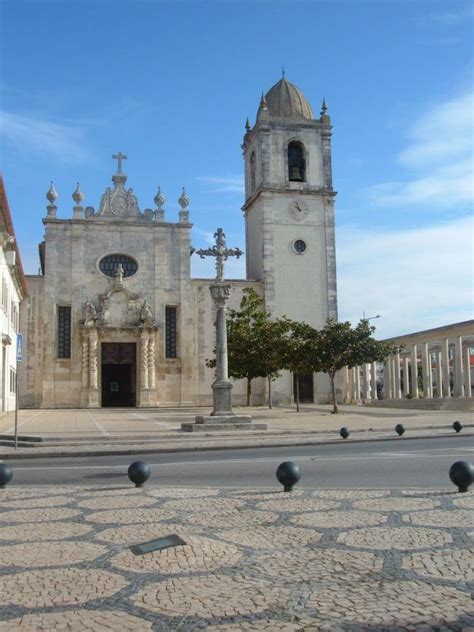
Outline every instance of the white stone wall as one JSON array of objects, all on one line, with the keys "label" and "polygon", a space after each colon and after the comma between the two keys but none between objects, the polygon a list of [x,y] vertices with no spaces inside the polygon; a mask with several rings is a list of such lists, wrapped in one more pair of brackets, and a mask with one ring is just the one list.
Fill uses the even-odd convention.
[{"label": "white stone wall", "polygon": [[2,344],[2,351],[0,357],[0,411],[11,411],[15,409],[15,392],[11,389],[10,370],[16,371],[17,332],[19,334],[19,322],[14,323],[12,317],[12,303],[18,313],[21,293],[15,274],[15,264],[11,265],[15,254],[7,245],[8,235],[2,233],[1,238],[0,258],[0,329]]}]

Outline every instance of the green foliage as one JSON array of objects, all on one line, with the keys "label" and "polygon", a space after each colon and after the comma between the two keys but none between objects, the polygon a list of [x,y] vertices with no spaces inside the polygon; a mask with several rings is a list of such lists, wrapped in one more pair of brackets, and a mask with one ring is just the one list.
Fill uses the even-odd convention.
[{"label": "green foliage", "polygon": [[333,405],[333,412],[338,413],[335,389],[335,374],[344,367],[352,368],[367,363],[384,361],[395,349],[391,344],[375,340],[372,335],[375,329],[367,320],[361,320],[355,328],[349,321],[341,322],[329,318],[324,328],[318,332],[315,347],[319,364],[318,370],[329,375],[331,382]]}]

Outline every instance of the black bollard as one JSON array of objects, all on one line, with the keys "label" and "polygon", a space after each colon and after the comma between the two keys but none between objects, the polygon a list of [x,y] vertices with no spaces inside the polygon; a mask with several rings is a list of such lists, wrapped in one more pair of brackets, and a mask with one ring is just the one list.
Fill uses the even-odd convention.
[{"label": "black bollard", "polygon": [[462,430],[462,425],[460,421],[454,421],[452,425],[453,429],[458,433]]},{"label": "black bollard", "polygon": [[398,424],[395,426],[395,430],[397,434],[401,437],[405,432],[405,429],[403,425],[402,424]]},{"label": "black bollard", "polygon": [[460,493],[467,492],[469,487],[474,481],[474,466],[465,461],[457,461],[449,468],[449,477],[452,483],[457,486]]},{"label": "black bollard", "polygon": [[127,474],[130,480],[134,483],[136,487],[141,487],[149,478],[151,474],[151,470],[148,464],[142,461],[135,461],[129,466]]},{"label": "black bollard", "polygon": [[340,435],[343,439],[347,439],[348,438],[350,433],[348,429],[346,427],[342,427],[339,432]]},{"label": "black bollard", "polygon": [[300,480],[301,476],[301,472],[299,467],[296,463],[292,462],[284,462],[279,465],[276,472],[276,476],[278,480],[284,487],[284,492],[291,492],[295,484]]},{"label": "black bollard", "polygon": [[9,484],[13,478],[13,471],[10,465],[4,463],[0,463],[0,488],[5,488],[7,484]]}]

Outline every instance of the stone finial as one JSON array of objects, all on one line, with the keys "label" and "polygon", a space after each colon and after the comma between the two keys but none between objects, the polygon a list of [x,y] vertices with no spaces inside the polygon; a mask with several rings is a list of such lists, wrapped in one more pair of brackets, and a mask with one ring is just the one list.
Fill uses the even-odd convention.
[{"label": "stone finial", "polygon": [[262,91],[262,94],[260,104],[260,108],[264,110],[268,110],[268,105],[264,94]]},{"label": "stone finial", "polygon": [[46,197],[50,204],[54,204],[58,198],[59,196],[54,186],[54,181],[51,181],[51,184],[49,189],[46,194]]},{"label": "stone finial", "polygon": [[157,207],[157,211],[161,211],[166,199],[161,192],[161,188],[159,186],[157,192],[157,193],[154,198],[154,201]]},{"label": "stone finial", "polygon": [[47,206],[47,217],[56,217],[57,207],[55,203],[59,196],[54,186],[54,182],[52,180],[50,187],[46,194],[46,197],[49,202]]},{"label": "stone finial", "polygon": [[328,109],[326,103],[325,98],[323,98],[321,109],[320,115],[326,115]]},{"label": "stone finial", "polygon": [[247,117],[245,125],[245,128],[247,132],[250,131],[251,127],[249,122],[249,118]]},{"label": "stone finial", "polygon": [[84,195],[80,189],[80,183],[78,182],[75,190],[73,194],[71,195],[75,203],[76,201],[76,205],[80,206],[84,198]]},{"label": "stone finial", "polygon": [[185,211],[189,205],[190,204],[190,200],[186,195],[185,188],[183,187],[182,193],[179,199],[178,198],[178,202],[182,210]]}]

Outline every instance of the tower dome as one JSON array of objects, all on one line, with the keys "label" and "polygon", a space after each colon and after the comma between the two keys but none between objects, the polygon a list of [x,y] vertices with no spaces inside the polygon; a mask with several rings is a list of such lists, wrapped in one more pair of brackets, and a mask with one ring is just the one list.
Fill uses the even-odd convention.
[{"label": "tower dome", "polygon": [[313,119],[313,113],[310,105],[303,93],[293,84],[283,77],[270,89],[262,99],[257,114],[257,121],[261,118],[262,112],[267,111],[270,118],[290,120]]}]

